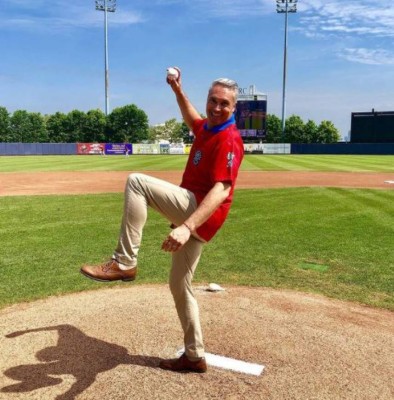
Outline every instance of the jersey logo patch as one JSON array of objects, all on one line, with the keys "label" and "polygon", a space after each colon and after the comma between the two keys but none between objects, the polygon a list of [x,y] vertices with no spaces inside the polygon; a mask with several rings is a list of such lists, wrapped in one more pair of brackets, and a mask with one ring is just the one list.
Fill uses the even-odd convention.
[{"label": "jersey logo patch", "polygon": [[234,153],[230,152],[227,155],[227,167],[231,168],[233,165],[233,161],[235,157]]},{"label": "jersey logo patch", "polygon": [[193,160],[193,164],[197,166],[200,161],[202,157],[202,154],[200,150],[197,150],[194,156]]}]

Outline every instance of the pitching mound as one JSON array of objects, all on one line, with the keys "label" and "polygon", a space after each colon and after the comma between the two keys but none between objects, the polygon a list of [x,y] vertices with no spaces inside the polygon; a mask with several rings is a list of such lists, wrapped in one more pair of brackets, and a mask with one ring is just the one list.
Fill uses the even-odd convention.
[{"label": "pitching mound", "polygon": [[160,358],[174,357],[177,349],[182,345],[182,334],[168,286],[162,285],[125,285],[120,287],[50,298],[32,303],[12,306],[0,311],[1,324],[0,329],[0,399],[117,399],[249,399],[392,399],[394,392],[392,373],[394,369],[394,318],[391,312],[303,293],[256,288],[227,287],[225,292],[212,293],[199,286],[195,289],[200,307],[207,352],[266,366],[260,377],[211,366],[206,374],[179,374],[161,370],[157,366]]}]

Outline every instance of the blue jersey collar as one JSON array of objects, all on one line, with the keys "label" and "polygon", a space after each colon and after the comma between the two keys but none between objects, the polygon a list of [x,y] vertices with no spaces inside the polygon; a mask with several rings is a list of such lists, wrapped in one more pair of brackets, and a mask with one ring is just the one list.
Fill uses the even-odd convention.
[{"label": "blue jersey collar", "polygon": [[208,126],[206,121],[204,124],[204,129],[213,133],[217,133],[220,132],[226,128],[230,125],[235,124],[235,118],[234,113],[227,121],[222,124],[218,125],[215,126],[210,129],[208,129]]}]

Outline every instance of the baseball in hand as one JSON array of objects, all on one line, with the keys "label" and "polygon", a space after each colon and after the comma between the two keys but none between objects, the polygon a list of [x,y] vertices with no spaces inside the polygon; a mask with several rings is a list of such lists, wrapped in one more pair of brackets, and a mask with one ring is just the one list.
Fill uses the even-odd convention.
[{"label": "baseball in hand", "polygon": [[168,67],[170,68],[167,68],[167,78],[174,79],[178,79],[179,77],[179,71],[176,69],[172,67]]}]

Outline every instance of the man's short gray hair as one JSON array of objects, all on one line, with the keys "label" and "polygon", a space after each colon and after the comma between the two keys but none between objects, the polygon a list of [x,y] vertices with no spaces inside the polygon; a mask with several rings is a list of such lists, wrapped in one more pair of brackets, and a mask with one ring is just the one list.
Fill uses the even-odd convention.
[{"label": "man's short gray hair", "polygon": [[236,81],[226,78],[219,78],[215,80],[214,80],[211,85],[210,90],[215,86],[217,85],[221,85],[227,88],[228,88],[234,92],[235,101],[237,101],[238,91],[238,85]]}]

